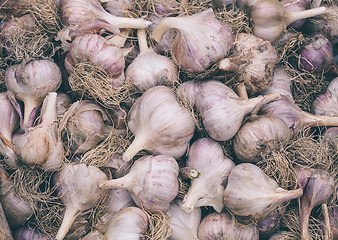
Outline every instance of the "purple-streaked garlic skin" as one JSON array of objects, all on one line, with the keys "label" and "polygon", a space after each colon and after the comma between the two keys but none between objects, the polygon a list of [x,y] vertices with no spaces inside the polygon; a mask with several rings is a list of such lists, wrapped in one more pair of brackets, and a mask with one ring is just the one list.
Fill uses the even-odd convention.
[{"label": "purple-streaked garlic skin", "polygon": [[217,141],[226,141],[232,138],[238,131],[245,115],[253,111],[257,106],[263,102],[278,99],[279,94],[271,95],[265,99],[263,96],[260,96],[246,100],[241,98],[231,89],[221,82],[215,81],[202,82],[196,101],[196,106],[201,116],[204,127],[210,137]]},{"label": "purple-streaked garlic skin", "polygon": [[301,67],[305,70],[310,72],[319,73],[323,71],[327,71],[333,63],[333,50],[332,46],[330,42],[326,37],[319,33],[313,36],[308,44],[303,47],[300,54],[300,61]]},{"label": "purple-streaked garlic skin", "polygon": [[104,181],[108,179],[105,173],[104,173],[99,169],[93,166],[87,166],[84,164],[65,164],[61,170],[57,173],[56,178],[56,183],[58,187],[58,193],[62,202],[64,203],[65,207],[65,214],[62,223],[56,236],[56,240],[60,240],[64,238],[76,217],[82,212],[91,208],[103,197],[106,192],[107,191],[99,188],[99,182]]},{"label": "purple-streaked garlic skin", "polygon": [[305,188],[307,184],[309,179],[313,173],[313,169],[310,168],[305,166],[296,165],[294,168],[296,174],[297,180],[297,187]]},{"label": "purple-streaked garlic skin", "polygon": [[286,144],[291,138],[291,134],[287,125],[284,121],[276,117],[271,116],[267,115],[259,116],[251,121],[246,122],[239,130],[236,135],[233,141],[233,148],[236,155],[241,161],[246,162],[250,162],[254,163],[260,161],[263,156],[272,152],[278,149],[282,146]]},{"label": "purple-streaked garlic skin", "polygon": [[268,88],[272,81],[273,71],[275,65],[277,61],[277,54],[275,49],[270,42],[257,37],[251,34],[243,33],[239,33],[237,36],[232,54],[227,58],[220,61],[219,68],[226,71],[235,71],[237,74],[237,81],[240,83],[244,83],[244,85],[249,94],[254,95]]},{"label": "purple-streaked garlic skin", "polygon": [[179,85],[176,93],[178,98],[181,102],[188,103],[191,107],[195,105],[197,96],[198,96],[201,84],[201,82],[195,81],[186,81]]},{"label": "purple-streaked garlic skin", "polygon": [[198,240],[198,235],[197,237],[198,229],[199,225],[201,221],[201,209],[196,207],[192,213],[187,213],[182,210],[182,200],[176,200],[171,203],[166,213],[170,219],[170,227],[172,231],[171,236],[170,234],[170,239],[174,240],[187,239],[194,240]]},{"label": "purple-streaked garlic skin", "polygon": [[281,218],[285,211],[285,208],[282,208],[278,207],[273,211],[264,219],[259,222],[258,222],[257,226],[260,236],[261,237],[266,238],[270,236],[275,232],[277,231]]},{"label": "purple-streaked garlic skin", "polygon": [[123,17],[127,17],[127,11],[133,9],[135,6],[135,1],[129,0],[107,0],[103,1],[103,6],[106,11],[116,16]]},{"label": "purple-streaked garlic skin", "polygon": [[[309,0],[282,0],[281,3],[286,10],[289,11],[303,11],[309,8],[310,6],[311,1]],[[300,19],[302,20],[298,20],[290,24],[289,27],[291,27],[295,29],[298,29],[302,27],[306,20],[304,19]]]},{"label": "purple-streaked garlic skin", "polygon": [[203,218],[200,224],[198,231],[198,236],[200,240],[209,240],[218,239],[223,240],[227,239],[250,240],[259,240],[259,234],[256,226],[252,225],[246,225],[246,226],[238,224],[230,214],[224,212],[220,213],[215,212],[210,214]]},{"label": "purple-streaked garlic skin", "polygon": [[148,226],[148,218],[145,212],[139,208],[135,207],[129,207],[124,209],[123,209],[116,213],[112,218],[109,225],[107,230],[104,236],[104,239],[143,239],[146,233]]},{"label": "purple-streaked garlic skin", "polygon": [[309,220],[311,213],[312,209],[320,204],[325,203],[329,198],[333,194],[335,186],[335,180],[327,171],[320,169],[314,169],[311,175],[308,180],[306,187],[304,189],[304,193],[300,200],[300,229],[302,240],[310,239],[309,226]]},{"label": "purple-streaked garlic skin", "polygon": [[13,233],[15,239],[20,240],[50,240],[54,239],[52,237],[45,234],[39,232],[28,226],[23,226],[15,231],[14,234]]},{"label": "purple-streaked garlic skin", "polygon": [[234,167],[230,173],[228,180],[228,184],[224,192],[224,202],[226,207],[235,215],[241,217],[244,222],[258,222],[266,217],[278,206],[291,199],[299,198],[303,194],[303,190],[301,188],[294,190],[286,190],[279,187],[276,181],[266,175],[260,168],[253,164],[249,163],[243,163]]},{"label": "purple-streaked garlic skin", "polygon": [[277,92],[290,98],[291,99],[293,99],[292,90],[291,91],[292,82],[285,69],[283,65],[279,65],[281,66],[277,66],[274,71],[273,78],[271,85],[262,93],[266,94],[275,93]]},{"label": "purple-streaked garlic skin", "polygon": [[177,158],[181,157],[185,153],[189,143],[193,135],[195,127],[195,123],[190,112],[184,108],[180,106],[176,99],[176,95],[170,88],[163,86],[156,86],[149,89],[135,102],[130,110],[128,124],[129,128],[135,137],[132,143],[124,153],[123,156],[123,160],[128,161],[134,157],[139,151],[143,149],[153,153],[163,154]]},{"label": "purple-streaked garlic skin", "polygon": [[338,117],[338,77],[335,77],[330,83],[328,87],[326,92],[323,94],[318,96],[313,103],[313,109],[315,114],[318,115],[330,116],[334,117]]},{"label": "purple-streaked garlic skin", "polygon": [[137,206],[141,207],[141,206],[150,211],[163,211],[169,208],[170,203],[176,196],[178,192],[178,178],[179,168],[176,160],[172,157],[164,155],[159,155],[155,156],[144,156],[134,162],[128,174],[121,178],[100,182],[100,188],[123,188],[128,190]]},{"label": "purple-streaked garlic skin", "polygon": [[217,212],[221,212],[224,207],[223,196],[225,186],[221,184],[226,181],[232,169],[235,165],[233,161],[226,157],[220,144],[212,139],[202,138],[196,141],[190,146],[188,155],[187,166],[195,169],[199,173],[199,177],[191,180],[191,183],[188,191],[183,200],[182,209],[188,213],[193,211],[195,207],[212,206]]},{"label": "purple-streaked garlic skin", "polygon": [[59,66],[53,62],[48,60],[32,60],[34,61],[24,62],[18,65],[13,65],[6,71],[5,84],[8,90],[13,93],[16,98],[24,102],[24,116],[22,120],[21,128],[31,127],[35,119],[36,111],[42,103],[44,99],[49,93],[57,90],[61,84],[62,81],[61,76],[61,72]]},{"label": "purple-streaked garlic skin", "polygon": [[172,29],[176,30],[176,35],[172,42],[171,48],[171,52],[174,62],[180,67],[190,72],[198,73],[205,70],[214,63],[225,57],[233,45],[233,36],[229,27],[223,24],[216,18],[211,8],[204,11],[188,16],[174,17],[164,18],[156,27],[153,32],[153,38],[158,42],[160,42],[164,33]]}]

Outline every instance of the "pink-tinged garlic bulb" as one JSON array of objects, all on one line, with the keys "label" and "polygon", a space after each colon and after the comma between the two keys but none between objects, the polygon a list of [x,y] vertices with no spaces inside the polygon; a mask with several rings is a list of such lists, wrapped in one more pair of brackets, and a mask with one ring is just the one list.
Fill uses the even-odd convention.
[{"label": "pink-tinged garlic bulb", "polygon": [[57,92],[51,92],[45,99],[41,111],[41,123],[34,127],[26,129],[25,133],[18,138],[15,143],[15,152],[22,163],[32,166],[36,166],[46,171],[52,172],[58,169],[61,165],[64,159],[64,151],[62,142],[57,130],[57,123],[56,106]]},{"label": "pink-tinged garlic bulb", "polygon": [[52,237],[42,233],[28,226],[24,226],[19,229],[16,230],[13,235],[14,235],[14,238],[18,240],[50,240],[54,239]]},{"label": "pink-tinged garlic bulb", "polygon": [[226,141],[232,138],[238,131],[245,115],[253,111],[258,107],[266,103],[279,99],[279,93],[264,96],[260,96],[246,100],[239,97],[233,90],[222,83],[217,81],[209,81],[202,83],[197,96],[196,103],[197,110],[200,112],[203,124],[205,129],[211,138],[218,141]]},{"label": "pink-tinged garlic bulb", "polygon": [[57,99],[56,106],[57,116],[61,116],[68,110],[72,103],[72,102],[70,98],[67,94],[60,92],[58,92],[57,95]]},{"label": "pink-tinged garlic bulb", "polygon": [[148,89],[157,85],[174,85],[174,83],[178,81],[178,71],[176,66],[170,58],[157,54],[153,49],[148,47],[146,38],[145,29],[141,29],[137,31],[138,40],[138,44],[140,49],[140,53],[133,61],[128,67],[126,71],[126,81],[131,82],[135,85],[138,90],[143,91]]},{"label": "pink-tinged garlic bulb", "polygon": [[2,205],[6,218],[8,222],[9,226],[13,227],[21,225],[28,221],[29,218],[34,214],[34,210],[30,202],[25,198],[17,194],[14,187],[14,184],[5,170],[0,164],[0,202]]},{"label": "pink-tinged garlic bulb", "polygon": [[5,92],[0,93],[0,114],[1,118],[0,125],[0,153],[3,157],[5,162],[12,168],[16,168],[19,166],[16,155],[13,148],[12,139],[12,135],[14,131],[18,128],[19,122],[19,117],[15,109],[12,105]]},{"label": "pink-tinged garlic bulb", "polygon": [[268,216],[259,222],[257,224],[257,228],[261,237],[264,238],[266,238],[272,235],[279,227],[280,221],[285,211],[285,209],[284,207],[280,207],[278,206],[275,210],[271,212]]},{"label": "pink-tinged garlic bulb", "polygon": [[306,186],[304,189],[304,193],[300,200],[300,222],[301,240],[310,240],[309,223],[309,218],[311,214],[312,209],[320,204],[325,203],[329,198],[333,194],[335,186],[335,179],[327,171],[319,169],[313,169],[311,175],[308,179]]},{"label": "pink-tinged garlic bulb", "polygon": [[188,157],[187,163],[186,165],[194,169],[199,173],[199,177],[192,179],[189,189],[183,200],[182,209],[187,212],[192,212],[195,207],[208,206],[212,206],[217,212],[221,212],[224,207],[223,196],[224,188],[223,183],[226,182],[230,172],[235,165],[233,161],[226,157],[220,144],[212,139],[202,138],[193,143],[190,147]]},{"label": "pink-tinged garlic bulb", "polygon": [[131,0],[100,0],[100,1],[102,4],[104,9],[109,13],[116,16],[121,17],[127,17],[127,12],[135,8],[136,2]]},{"label": "pink-tinged garlic bulb", "polygon": [[178,99],[182,102],[188,103],[190,106],[194,106],[196,102],[197,95],[199,94],[200,86],[201,86],[201,82],[195,81],[186,81],[179,85],[176,92]]},{"label": "pink-tinged garlic bulb", "polygon": [[156,156],[144,156],[137,160],[132,166],[129,173],[120,178],[101,182],[100,187],[104,189],[115,188],[120,188],[127,189],[130,193],[135,203],[139,206],[151,211],[164,211],[169,207],[170,203],[176,196],[178,192],[178,178],[179,168],[175,159],[165,155],[158,155]]},{"label": "pink-tinged garlic bulb", "polygon": [[282,35],[285,31],[287,26],[294,22],[298,20],[315,16],[326,12],[326,8],[324,7],[315,8],[303,11],[292,11],[285,9],[281,3],[277,0],[260,0],[249,3],[250,7],[250,16],[252,20],[253,24],[253,31],[256,36],[268,41],[273,42],[278,40]]},{"label": "pink-tinged garlic bulb", "polygon": [[[8,90],[13,93],[16,98],[24,102],[24,114],[21,125],[22,129],[32,126],[38,110],[44,99],[49,93],[57,90],[61,84],[62,81],[61,76],[61,72],[59,66],[53,62],[48,60],[33,60],[35,61],[23,62],[18,65],[13,65],[6,71],[5,84]],[[20,115],[22,110],[18,109]]]},{"label": "pink-tinged garlic bulb", "polygon": [[152,36],[157,42],[161,41],[163,35],[168,31],[173,29],[176,31],[176,35],[172,42],[171,49],[171,54],[175,63],[180,67],[190,72],[201,72],[205,70],[214,63],[225,57],[233,45],[233,36],[230,28],[217,19],[216,18],[212,9],[211,8],[204,11],[189,16],[169,17],[163,19],[156,27],[153,31]]},{"label": "pink-tinged garlic bulb", "polygon": [[125,61],[124,57],[128,54],[131,49],[130,48],[124,49],[117,46],[110,42],[102,36],[95,34],[84,34],[76,37],[71,44],[68,52],[65,59],[65,67],[68,72],[72,73],[76,64],[83,62],[89,62],[95,65],[102,67],[111,78],[117,78],[123,73],[125,65]]},{"label": "pink-tinged garlic bulb", "polygon": [[198,230],[201,220],[201,208],[196,208],[192,213],[187,213],[182,210],[182,200],[176,200],[171,203],[166,213],[170,219],[170,224],[171,232],[170,239],[175,240],[189,239],[190,240],[197,240],[199,239],[197,235]]},{"label": "pink-tinged garlic bulb", "polygon": [[[292,12],[303,11],[309,8],[310,6],[311,0],[282,0],[281,3],[286,10]],[[289,27],[291,27],[295,29],[298,29],[302,27],[306,20],[304,19],[300,19],[302,20],[298,20],[290,24]]]},{"label": "pink-tinged garlic bulb", "polygon": [[198,239],[203,240],[211,240],[215,239],[220,240],[232,239],[245,240],[259,240],[259,234],[256,226],[252,225],[244,225],[238,224],[234,218],[229,214],[224,212],[220,213],[215,212],[210,214],[203,218],[200,224],[198,231]]},{"label": "pink-tinged garlic bulb", "polygon": [[324,136],[329,139],[331,139],[336,142],[337,146],[338,144],[338,127],[333,127],[329,128],[325,131]]},{"label": "pink-tinged garlic bulb", "polygon": [[192,116],[190,112],[184,108],[180,106],[176,99],[176,95],[170,88],[163,86],[156,86],[149,89],[135,102],[130,110],[128,125],[130,129],[135,137],[132,143],[123,154],[123,160],[128,161],[134,157],[140,150],[145,150],[178,158],[184,154],[193,135],[195,127],[195,124]]},{"label": "pink-tinged garlic bulb", "polygon": [[103,181],[108,179],[105,173],[104,173],[96,167],[92,166],[87,166],[84,164],[65,164],[61,170],[57,173],[56,178],[56,183],[58,187],[58,192],[61,199],[65,206],[65,212],[62,223],[55,238],[55,239],[59,240],[63,239],[69,230],[72,224],[76,217],[84,211],[89,209],[93,207],[102,198],[106,191],[99,188],[99,182]]},{"label": "pink-tinged garlic bulb", "polygon": [[236,155],[241,161],[246,162],[250,162],[255,163],[261,160],[263,156],[272,152],[278,149],[286,144],[291,138],[291,134],[287,125],[284,121],[276,117],[271,116],[267,115],[261,115],[263,116],[258,116],[245,123],[239,130],[234,139],[233,144],[233,148]]},{"label": "pink-tinged garlic bulb", "polygon": [[279,93],[282,95],[289,97],[291,99],[293,99],[292,90],[291,91],[292,82],[290,78],[284,69],[286,68],[282,65],[279,65],[279,66],[275,68],[271,85],[264,91],[264,94],[269,94],[278,92]]},{"label": "pink-tinged garlic bulb", "polygon": [[92,230],[91,232],[86,235],[86,236],[81,239],[83,240],[103,240],[103,234],[100,232],[96,230]]},{"label": "pink-tinged garlic bulb", "polygon": [[233,52],[229,58],[226,58],[220,61],[219,68],[226,71],[232,71],[237,73],[237,81],[245,87],[249,94],[253,95],[266,89],[272,83],[273,70],[277,60],[277,54],[275,49],[268,40],[266,41],[251,34],[243,33],[238,33]]},{"label": "pink-tinged garlic bulb", "polygon": [[119,239],[123,240],[132,239],[144,239],[148,226],[148,218],[145,212],[139,208],[135,207],[128,207],[116,213],[112,218],[105,234],[104,235],[103,240]]},{"label": "pink-tinged garlic bulb", "polygon": [[337,117],[338,117],[338,77],[337,77],[331,81],[328,87],[326,92],[323,94],[318,96],[313,103],[313,109],[315,114],[318,115]]},{"label": "pink-tinged garlic bulb", "polygon": [[299,198],[303,194],[303,190],[301,188],[294,190],[286,190],[279,187],[275,180],[268,177],[260,168],[253,164],[247,163],[243,163],[234,167],[231,172],[228,179],[228,184],[224,192],[224,202],[226,206],[234,215],[244,217],[248,220],[256,222],[260,221],[270,214],[276,207],[291,199]]},{"label": "pink-tinged garlic bulb", "polygon": [[121,129],[116,129],[112,126],[108,125],[107,122],[109,118],[103,109],[97,105],[88,100],[84,100],[73,103],[64,115],[59,127],[59,131],[63,131],[61,130],[65,128],[70,137],[70,147],[71,151],[80,154],[84,152],[97,145],[101,141],[105,139],[109,134],[112,130],[117,135],[122,134],[126,131]]},{"label": "pink-tinged garlic bulb", "polygon": [[102,29],[115,33],[120,33],[119,28],[143,28],[147,27],[150,23],[142,19],[135,19],[115,16],[107,12],[100,4],[99,0],[61,0],[61,5],[62,21],[67,27],[64,28],[58,33],[57,40],[61,40],[64,45],[67,46],[67,41],[71,40],[78,35],[95,31],[99,31]]}]

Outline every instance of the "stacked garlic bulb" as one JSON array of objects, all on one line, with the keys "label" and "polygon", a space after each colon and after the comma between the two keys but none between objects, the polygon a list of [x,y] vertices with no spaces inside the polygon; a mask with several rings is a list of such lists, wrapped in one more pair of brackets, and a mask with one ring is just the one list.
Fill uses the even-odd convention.
[{"label": "stacked garlic bulb", "polygon": [[313,109],[315,114],[318,115],[337,117],[338,117],[338,77],[335,77],[330,83],[328,87],[326,92],[323,94],[318,96],[313,103]]},{"label": "stacked garlic bulb", "polygon": [[224,188],[223,183],[226,181],[231,170],[235,165],[232,160],[231,160],[224,155],[221,145],[212,139],[202,138],[192,144],[189,150],[187,166],[192,168],[199,172],[199,176],[192,180],[188,191],[184,198],[182,208],[185,212],[192,212],[196,207],[207,206],[212,206],[217,212],[221,212],[224,206],[223,197]]}]

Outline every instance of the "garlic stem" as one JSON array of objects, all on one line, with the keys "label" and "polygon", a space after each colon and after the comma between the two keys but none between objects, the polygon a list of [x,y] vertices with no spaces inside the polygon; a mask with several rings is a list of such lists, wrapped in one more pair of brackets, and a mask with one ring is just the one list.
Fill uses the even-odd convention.
[{"label": "garlic stem", "polygon": [[75,219],[79,213],[80,212],[77,208],[73,207],[72,207],[67,208],[66,206],[66,208],[62,223],[55,238],[56,240],[60,240],[64,239],[65,236],[69,230]]},{"label": "garlic stem", "polygon": [[132,177],[129,177],[132,175],[126,175],[122,177],[121,178],[104,181],[101,181],[99,185],[100,188],[103,189],[110,189],[117,188],[128,189],[128,188],[132,183]]},{"label": "garlic stem", "polygon": [[191,167],[185,167],[180,169],[180,174],[183,179],[195,179],[199,177],[200,175],[200,173],[195,169]]},{"label": "garlic stem", "polygon": [[305,112],[302,111],[302,115],[304,116],[304,125],[311,127],[320,126],[338,126],[338,117],[323,116],[319,116],[315,115]]},{"label": "garlic stem", "polygon": [[7,138],[0,134],[0,139],[9,147],[10,147],[13,151],[15,147],[13,143],[10,143],[12,142],[7,139]]},{"label": "garlic stem", "polygon": [[242,98],[243,99],[249,100],[247,99],[249,99],[248,96],[245,85],[243,84],[245,83],[239,83],[241,84],[237,85],[237,88],[236,86],[238,96]]},{"label": "garlic stem", "polygon": [[145,28],[151,24],[152,23],[143,19],[138,18],[132,19],[134,18],[119,17],[112,15],[105,11],[102,11],[102,14],[100,11],[101,17],[100,15],[101,18],[114,26],[116,26],[119,28],[134,28],[138,29],[141,28]]},{"label": "garlic stem", "polygon": [[47,105],[43,105],[43,109],[40,111],[43,113],[42,120],[42,124],[47,125],[51,125],[55,122],[57,118],[56,109],[57,93],[55,92],[51,92],[46,96],[45,101],[47,101]]},{"label": "garlic stem", "polygon": [[236,72],[239,68],[239,67],[243,62],[243,61],[237,58],[225,58],[219,62],[219,69],[226,71]]},{"label": "garlic stem", "polygon": [[157,43],[161,42],[163,35],[168,31],[174,28],[175,24],[176,24],[177,20],[175,17],[169,17],[161,20],[160,22],[153,31],[152,33],[152,37]]},{"label": "garlic stem", "polygon": [[148,51],[148,46],[146,36],[145,30],[143,29],[138,29],[137,32],[138,43],[140,51],[140,53],[145,52],[147,49]]},{"label": "garlic stem", "polygon": [[146,138],[142,138],[142,135],[144,134],[137,134],[134,139],[133,141],[126,151],[123,153],[122,158],[126,162],[131,160],[138,152],[144,148],[145,144]]},{"label": "garlic stem", "polygon": [[322,14],[326,12],[326,8],[324,7],[318,7],[320,8],[315,8],[307,10],[301,11],[292,12],[290,11],[287,12],[286,23],[286,25],[288,25],[298,20],[299,20],[312,17],[318,15]]},{"label": "garlic stem", "polygon": [[251,112],[251,115],[256,115],[259,110],[261,107],[262,106],[269,103],[280,99],[280,94],[278,93],[271,93],[263,96],[261,95],[255,98],[249,99],[249,101],[253,103],[254,108]]},{"label": "garlic stem", "polygon": [[322,205],[322,211],[324,219],[324,224],[325,240],[329,240],[331,235],[331,230],[329,217],[327,204],[325,203],[323,204]]},{"label": "garlic stem", "polygon": [[276,189],[276,196],[285,195],[282,197],[278,197],[281,203],[286,201],[298,198],[302,196],[303,194],[303,189],[301,188],[300,188],[293,190],[289,190],[287,191],[283,189],[282,190],[284,191],[279,191],[279,189]]},{"label": "garlic stem", "polygon": [[303,200],[302,205],[300,212],[300,224],[301,240],[310,240],[309,225],[309,219],[311,211],[309,207],[310,206],[304,207],[303,202],[304,202]]}]

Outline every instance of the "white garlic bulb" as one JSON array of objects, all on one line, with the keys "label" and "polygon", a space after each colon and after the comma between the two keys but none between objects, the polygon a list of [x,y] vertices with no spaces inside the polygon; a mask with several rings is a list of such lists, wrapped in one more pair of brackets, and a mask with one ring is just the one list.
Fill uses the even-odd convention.
[{"label": "white garlic bulb", "polygon": [[148,218],[145,212],[139,208],[135,207],[128,207],[116,213],[112,218],[109,225],[107,230],[102,240],[134,240],[143,239],[147,230],[148,226]]},{"label": "white garlic bulb", "polygon": [[100,187],[105,189],[114,188],[120,188],[127,189],[130,193],[135,203],[139,206],[151,211],[163,211],[167,209],[178,193],[178,178],[179,168],[175,159],[165,155],[158,155],[156,156],[144,156],[137,160],[132,166],[129,173],[120,178],[101,182]]},{"label": "white garlic bulb", "polygon": [[233,36],[230,28],[217,19],[214,14],[213,10],[211,8],[189,16],[169,17],[162,19],[152,32],[153,38],[158,42],[160,42],[164,33],[172,29],[176,30],[176,35],[172,41],[171,50],[171,54],[175,63],[180,67],[191,72],[201,72],[205,70],[214,63],[225,57],[233,45]]},{"label": "white garlic bulb", "polygon": [[257,107],[274,100],[279,99],[279,93],[264,96],[260,96],[246,100],[239,97],[233,90],[222,83],[217,81],[208,81],[202,83],[196,101],[196,106],[201,115],[202,121],[205,129],[211,138],[218,141],[226,141],[232,138],[238,131],[242,123],[244,116],[257,108]]},{"label": "white garlic bulb", "polygon": [[330,83],[325,93],[317,97],[313,103],[313,107],[315,115],[322,115],[327,116],[338,117],[338,77],[335,77]]},{"label": "white garlic bulb", "polygon": [[224,202],[226,206],[234,215],[244,217],[251,221],[257,222],[263,219],[277,207],[286,201],[300,197],[303,193],[302,188],[294,190],[286,190],[279,187],[276,181],[266,175],[260,168],[253,164],[247,163],[243,163],[234,167],[231,172],[228,179],[228,184],[224,192]]},{"label": "white garlic bulb", "polygon": [[210,214],[203,218],[200,224],[198,231],[198,239],[203,240],[211,240],[215,239],[220,240],[234,239],[243,240],[259,240],[259,234],[257,229],[255,225],[242,225],[236,222],[236,220],[229,214],[224,212],[220,213],[215,212]]},{"label": "white garlic bulb", "polygon": [[142,149],[152,152],[163,154],[177,158],[181,157],[185,152],[194,133],[195,125],[193,118],[190,112],[179,105],[176,99],[176,95],[170,88],[163,86],[156,86],[149,89],[135,102],[130,110],[128,125],[135,137],[132,143],[124,153],[123,156],[123,160],[127,161],[131,159]]},{"label": "white garlic bulb", "polygon": [[199,94],[199,90],[201,85],[201,82],[195,81],[186,81],[179,85],[177,89],[177,96],[180,101],[186,103],[188,103],[191,107],[195,105],[197,96]]},{"label": "white garlic bulb", "polygon": [[207,206],[212,206],[217,212],[221,212],[224,206],[223,198],[224,188],[222,184],[226,181],[231,170],[235,165],[233,161],[226,157],[220,144],[212,139],[202,138],[196,141],[190,146],[187,163],[187,166],[193,168],[199,173],[199,177],[192,179],[189,189],[183,200],[182,209],[187,212],[192,212],[196,207]]},{"label": "white garlic bulb", "polygon": [[56,178],[56,183],[58,187],[58,192],[61,199],[65,206],[65,212],[62,223],[55,238],[55,239],[60,240],[64,238],[76,217],[82,212],[91,208],[102,198],[106,191],[99,188],[99,182],[103,181],[108,179],[105,173],[104,173],[96,167],[92,166],[87,166],[84,164],[65,164],[61,170],[57,173]]},{"label": "white garlic bulb", "polygon": [[194,211],[190,213],[186,213],[186,212],[182,210],[182,200],[176,200],[171,203],[166,213],[170,219],[170,225],[171,231],[170,239],[173,240],[183,240],[181,239],[197,240],[199,239],[197,235],[198,228],[201,220],[201,209],[197,207]]},{"label": "white garlic bulb", "polygon": [[135,85],[138,90],[144,91],[154,86],[159,85],[173,85],[178,79],[178,71],[176,65],[168,57],[160,55],[155,52],[153,48],[149,48],[147,44],[146,35],[144,29],[139,29],[137,33],[140,53],[133,61],[128,67],[126,71],[126,82],[130,81]]},{"label": "white garlic bulb", "polygon": [[15,143],[15,152],[22,163],[32,166],[36,166],[50,172],[57,170],[61,165],[64,159],[64,151],[61,137],[57,131],[57,123],[56,106],[57,92],[51,92],[45,99],[41,111],[41,123],[34,127],[27,129],[24,134],[19,136]]}]

